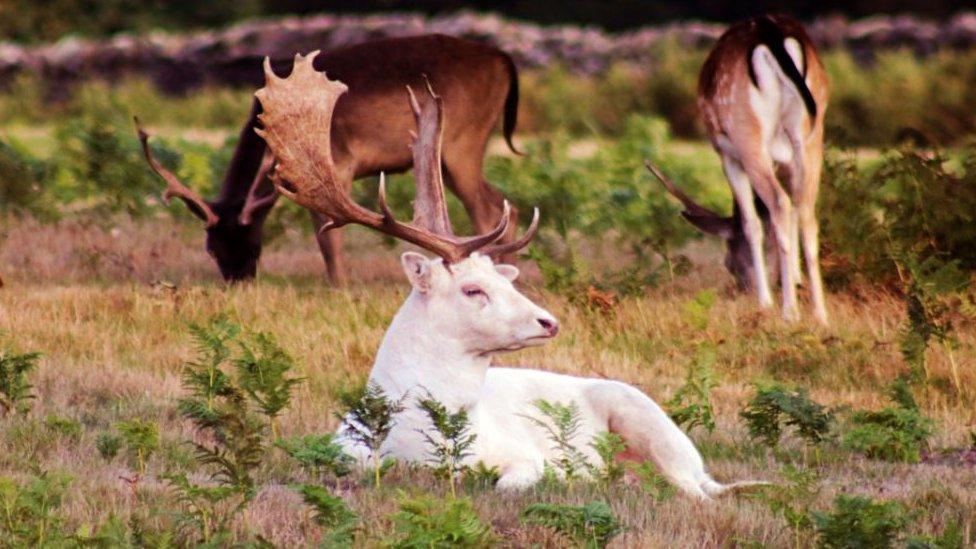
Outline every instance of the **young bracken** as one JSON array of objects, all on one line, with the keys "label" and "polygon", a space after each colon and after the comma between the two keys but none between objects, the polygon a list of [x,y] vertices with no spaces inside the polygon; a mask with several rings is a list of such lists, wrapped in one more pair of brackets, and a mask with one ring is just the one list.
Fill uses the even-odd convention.
[{"label": "young bracken", "polygon": [[[556,319],[516,290],[512,284],[519,272],[513,265],[494,264],[489,256],[501,250],[512,253],[525,246],[534,234],[538,212],[527,234],[510,245],[492,244],[507,228],[508,217],[487,234],[464,238],[453,235],[445,206],[438,158],[443,116],[440,99],[430,88],[422,106],[411,91],[410,100],[418,127],[413,147],[417,193],[413,223],[396,221],[386,206],[382,179],[379,193],[382,214],[369,211],[352,202],[336,179],[329,146],[331,111],[346,87],[312,68],[313,55],[297,57],[290,77],[281,80],[266,63],[267,85],[256,93],[264,109],[262,134],[279,162],[272,178],[281,193],[308,208],[329,216],[336,224],[357,223],[406,240],[440,256],[434,260],[413,252],[403,254],[402,265],[413,290],[391,324],[378,351],[369,382],[378,384],[390,398],[429,395],[449,409],[467,408],[476,440],[467,459],[500,469],[499,487],[515,489],[531,486],[543,477],[545,463],[556,456],[545,431],[524,417],[536,401],[577,402],[581,413],[580,443],[589,460],[598,460],[594,449],[584,444],[606,430],[618,434],[628,446],[621,458],[653,461],[668,479],[689,494],[705,500],[746,483],[724,485],[714,481],[705,471],[702,459],[692,442],[651,399],[633,387],[620,382],[565,376],[537,370],[490,367],[494,355],[545,343],[560,331]],[[432,429],[428,417],[413,403],[403,412],[379,451],[402,460],[421,462],[428,460],[429,447],[420,433]],[[367,458],[365,449],[350,443],[346,449],[361,459]]]}]

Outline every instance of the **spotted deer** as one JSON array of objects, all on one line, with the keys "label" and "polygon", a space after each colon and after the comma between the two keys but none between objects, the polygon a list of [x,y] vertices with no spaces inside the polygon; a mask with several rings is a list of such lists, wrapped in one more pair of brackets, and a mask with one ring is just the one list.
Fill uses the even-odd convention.
[{"label": "spotted deer", "polygon": [[[281,194],[333,220],[327,229],[354,222],[415,245],[436,255],[431,259],[417,252],[405,252],[400,261],[413,289],[388,328],[376,356],[370,379],[392,399],[410,401],[381,447],[381,453],[404,461],[425,462],[431,457],[423,434],[433,427],[415,403],[417,397],[432,397],[451,409],[467,408],[476,440],[467,459],[500,469],[499,488],[528,488],[542,478],[546,462],[555,459],[557,453],[544,431],[526,417],[539,399],[580,405],[579,449],[591,459],[597,459],[588,443],[600,431],[619,433],[629,448],[620,458],[653,461],[676,486],[697,498],[708,499],[748,483],[720,484],[707,475],[700,455],[691,441],[655,402],[631,385],[603,379],[575,377],[531,369],[492,367],[492,357],[547,342],[560,331],[555,316],[532,302],[512,285],[520,271],[512,265],[493,263],[491,256],[515,252],[527,245],[538,228],[538,209],[525,235],[507,244],[495,243],[508,227],[510,217],[504,214],[493,229],[467,238],[453,233],[444,198],[440,157],[441,137],[446,126],[443,100],[430,87],[421,101],[411,90],[404,97],[414,115],[416,130],[412,150],[417,191],[412,222],[397,221],[386,204],[384,178],[380,178],[378,213],[354,203],[340,182],[329,142],[333,109],[348,88],[313,68],[314,53],[297,57],[290,76],[282,79],[266,64],[266,86],[255,93],[263,108],[261,134],[278,161],[271,178]],[[340,439],[348,452],[366,461],[369,450],[348,438],[340,427]]]},{"label": "spotted deer", "polygon": [[[802,243],[815,319],[826,325],[828,320],[819,265],[818,225],[815,212],[823,153],[823,122],[829,94],[827,76],[811,40],[799,22],[783,15],[765,15],[733,25],[720,37],[704,63],[699,77],[698,102],[712,146],[721,155],[722,165],[734,195],[735,209],[732,217],[724,217],[694,202],[652,166],[648,167],[685,206],[685,217],[702,230],[726,238],[728,245],[726,264],[740,283],[756,290],[761,307],[773,306],[766,255],[768,250],[775,258],[781,286],[783,316],[790,321],[799,318],[796,287],[801,282],[800,247]],[[764,246],[764,221],[773,237],[771,251]],[[785,186],[776,173],[784,174]]]},{"label": "spotted deer", "polygon": [[[401,98],[406,86],[421,86],[426,76],[439,90],[451,122],[444,127],[444,152],[445,184],[458,196],[479,232],[495,226],[502,213],[503,195],[483,178],[482,168],[487,142],[500,118],[506,142],[513,151],[512,136],[515,129],[519,94],[517,72],[511,57],[494,47],[443,35],[426,35],[376,40],[328,52],[316,58],[316,67],[345,82],[354,93],[347,94],[336,106],[331,142],[336,175],[341,186],[349,190],[353,180],[378,174],[405,171],[411,167],[411,155],[402,146],[413,124],[411,114]],[[254,278],[262,249],[262,226],[278,196],[267,177],[274,160],[267,152],[265,144],[255,133],[262,106],[255,101],[223,180],[218,198],[208,201],[184,185],[153,158],[146,132],[138,130],[149,165],[167,182],[166,198],[177,197],[206,225],[206,247],[226,281]],[[312,213],[317,238],[331,281],[340,282],[345,278],[341,231],[320,231],[329,220],[316,212]],[[287,59],[271,61],[277,71],[284,72],[291,68]],[[259,85],[260,63],[255,63],[255,86]],[[515,208],[510,207],[509,214],[515,216]]]}]

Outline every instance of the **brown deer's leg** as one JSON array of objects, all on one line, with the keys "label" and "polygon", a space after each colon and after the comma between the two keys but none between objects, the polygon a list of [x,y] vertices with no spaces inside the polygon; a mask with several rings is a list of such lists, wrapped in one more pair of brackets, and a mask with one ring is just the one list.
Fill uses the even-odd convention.
[{"label": "brown deer's leg", "polygon": [[329,220],[324,216],[317,213],[311,213],[317,242],[325,263],[329,280],[335,285],[343,285],[346,281],[346,272],[342,247],[343,239],[342,228],[333,229],[324,233],[320,232],[321,227]]},{"label": "brown deer's leg", "polygon": [[818,195],[822,163],[822,133],[811,137],[805,149],[805,163],[807,168],[803,192],[799,194],[797,205],[799,212],[799,222],[815,317],[821,324],[828,325],[828,319],[819,264],[819,229],[816,217],[816,200]]},{"label": "brown deer's leg", "polygon": [[798,319],[798,312],[796,290],[791,263],[793,259],[791,230],[793,226],[793,206],[792,199],[779,183],[775,176],[771,158],[765,153],[744,157],[744,167],[753,189],[770,211],[770,220],[778,250],[782,297],[783,316],[786,320],[793,321]]},{"label": "brown deer's leg", "polygon": [[[445,154],[445,163],[444,179],[445,183],[461,201],[469,215],[475,228],[475,232],[480,234],[489,230],[496,225],[502,212],[505,198],[501,192],[485,180],[482,174],[482,148],[477,154],[456,153],[449,157]],[[511,204],[511,222],[505,235],[501,238],[499,242],[510,242],[515,239],[518,229],[518,209]],[[511,262],[515,260],[514,254],[500,258],[504,262]]]},{"label": "brown deer's leg", "polygon": [[740,164],[735,160],[723,153],[722,157],[724,171],[732,189],[734,197],[740,209],[742,217],[743,230],[751,251],[753,270],[753,286],[756,290],[761,307],[768,308],[772,306],[773,301],[765,258],[763,242],[763,225],[755,206],[753,191],[750,181]]}]

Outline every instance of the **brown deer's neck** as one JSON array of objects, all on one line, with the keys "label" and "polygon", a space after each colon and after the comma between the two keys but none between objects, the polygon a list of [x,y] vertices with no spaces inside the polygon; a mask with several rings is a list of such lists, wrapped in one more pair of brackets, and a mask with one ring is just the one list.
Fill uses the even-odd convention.
[{"label": "brown deer's neck", "polygon": [[259,104],[255,101],[252,106],[250,114],[239,135],[239,140],[225,174],[216,202],[227,208],[234,208],[239,209],[243,206],[251,184],[259,168],[266,146],[265,142],[254,132],[257,122],[257,116],[261,112]]}]

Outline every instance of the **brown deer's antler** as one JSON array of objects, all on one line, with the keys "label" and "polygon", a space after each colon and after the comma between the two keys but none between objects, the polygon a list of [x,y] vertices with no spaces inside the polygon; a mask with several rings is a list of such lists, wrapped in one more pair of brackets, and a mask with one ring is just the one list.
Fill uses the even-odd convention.
[{"label": "brown deer's antler", "polygon": [[332,81],[312,67],[317,51],[306,56],[296,55],[292,74],[283,80],[274,74],[266,57],[265,64],[266,86],[255,93],[263,108],[260,118],[265,130],[255,130],[265,139],[278,161],[271,178],[280,193],[309,209],[325,215],[331,220],[326,229],[353,223],[369,227],[431,251],[452,264],[499,239],[507,229],[511,208],[505,202],[502,217],[494,229],[485,234],[471,237],[456,237],[451,230],[440,172],[440,140],[443,116],[439,99],[431,90],[432,99],[422,110],[411,91],[411,103],[418,121],[418,133],[413,145],[415,161],[419,167],[416,173],[417,196],[413,223],[397,221],[386,203],[385,178],[381,173],[379,193],[379,205],[382,213],[373,212],[355,203],[337,180],[336,169],[331,153],[331,123],[336,102],[348,89],[342,82]]},{"label": "brown deer's antler", "polygon": [[645,160],[645,165],[650,172],[660,181],[667,191],[680,201],[684,206],[688,214],[694,216],[721,217],[719,214],[703,206],[695,201],[681,190],[653,164],[649,160]]},{"label": "brown deer's antler", "polygon": [[174,197],[180,198],[195,215],[205,222],[208,228],[215,226],[219,221],[219,217],[215,214],[207,202],[198,194],[186,186],[171,172],[160,164],[154,157],[148,144],[149,135],[143,130],[138,118],[133,117],[144,155],[149,165],[159,176],[163,178],[167,185],[166,189],[163,193],[163,199],[168,203]]},{"label": "brown deer's antler", "polygon": [[251,184],[238,220],[241,225],[250,225],[253,221],[255,214],[266,208],[268,208],[277,201],[279,194],[276,188],[272,187],[271,192],[263,196],[258,196],[257,193],[258,188],[269,175],[273,169],[275,160],[273,155],[270,151],[266,151],[262,158],[259,168]]}]

